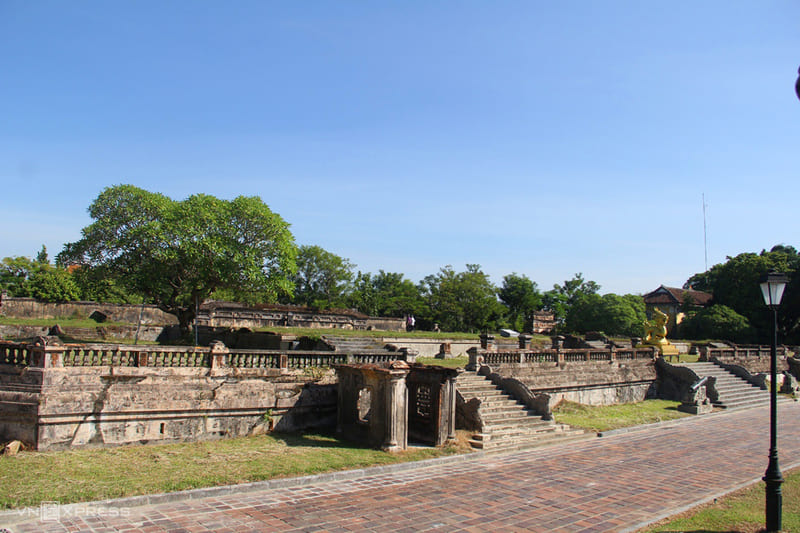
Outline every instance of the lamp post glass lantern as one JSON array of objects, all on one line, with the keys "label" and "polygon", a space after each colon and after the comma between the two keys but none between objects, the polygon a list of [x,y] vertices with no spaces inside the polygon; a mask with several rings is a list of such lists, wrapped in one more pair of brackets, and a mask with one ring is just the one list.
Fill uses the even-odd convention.
[{"label": "lamp post glass lantern", "polygon": [[779,467],[777,447],[777,311],[789,278],[784,274],[772,271],[761,278],[760,285],[765,303],[773,312],[773,331],[770,355],[770,440],[769,463],[763,479],[766,485],[766,531],[780,531],[782,519],[782,492],[781,485],[784,481]]}]

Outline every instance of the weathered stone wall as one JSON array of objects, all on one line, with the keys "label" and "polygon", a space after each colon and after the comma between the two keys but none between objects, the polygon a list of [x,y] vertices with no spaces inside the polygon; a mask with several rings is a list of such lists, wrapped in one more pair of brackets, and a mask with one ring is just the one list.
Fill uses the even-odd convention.
[{"label": "weathered stone wall", "polygon": [[515,378],[523,382],[533,393],[548,393],[551,397],[551,407],[564,400],[593,405],[604,405],[639,401],[644,400],[656,379],[654,361],[638,359],[633,361],[615,362],[597,362],[591,361],[569,362],[557,366],[551,363],[505,364],[493,370],[505,377]]},{"label": "weathered stone wall", "polygon": [[480,344],[478,340],[473,341],[463,340],[426,339],[422,338],[399,338],[385,337],[381,341],[402,348],[407,348],[416,351],[419,357],[435,357],[440,351],[440,346],[444,343],[450,344],[450,353],[453,357],[466,356],[469,349],[478,347]]},{"label": "weathered stone wall", "polygon": [[55,303],[43,302],[30,298],[23,298],[5,297],[0,308],[0,314],[8,317],[37,319],[86,318],[98,311],[107,317],[109,321],[135,324],[139,323],[140,314],[142,318],[141,323],[151,325],[164,325],[177,324],[177,318],[173,315],[165,313],[152,305],[113,304],[92,302],[75,302]]},{"label": "weathered stone wall", "polygon": [[333,364],[352,363],[384,364],[393,360],[414,358],[408,352],[349,354],[330,352],[273,351],[263,350],[230,351],[219,343],[209,348],[100,345],[33,345],[0,341],[0,440],[20,439],[40,450],[99,445],[200,440],[243,435],[273,428],[289,431],[313,427],[333,426],[336,421],[336,380],[330,368]]},{"label": "weathered stone wall", "polygon": [[366,326],[368,330],[390,331],[399,332],[407,330],[404,318],[380,317],[369,317],[366,321]]},{"label": "weathered stone wall", "polygon": [[[353,312],[319,312],[292,306],[281,306],[258,308],[250,308],[238,305],[220,306],[217,301],[201,305],[198,322],[200,326],[255,329],[262,327],[289,326],[328,329],[342,329],[400,331],[405,331],[405,322],[403,318],[380,317],[369,317]],[[153,305],[114,304],[91,302],[77,302],[55,303],[43,302],[30,298],[3,297],[0,307],[0,315],[16,318],[47,319],[86,318],[98,311],[107,317],[108,321],[133,324],[138,324],[141,314],[141,323],[148,325],[177,325],[177,318],[173,315],[163,312]]]},{"label": "weathered stone wall", "polygon": [[564,400],[593,405],[624,403],[644,400],[651,393],[657,378],[654,361],[653,349],[591,350],[542,349],[532,351],[522,350],[498,352],[489,350],[471,350],[469,368],[489,367],[491,372],[495,372],[504,378],[513,378],[522,382],[535,394],[545,393],[549,395],[551,408]]},{"label": "weathered stone wall", "polygon": [[[137,338],[137,332],[139,341],[162,342],[174,341],[180,338],[180,329],[176,326],[143,326],[137,330],[137,326],[117,325],[110,326],[106,325],[99,325],[94,328],[65,327],[60,329],[65,336],[81,339],[95,339],[112,342],[121,342],[130,341]],[[45,326],[0,325],[0,339],[31,339],[36,337],[50,335],[51,327]]]},{"label": "weathered stone wall", "polygon": [[38,450],[64,449],[71,447],[116,445],[138,443],[201,440],[249,434],[270,423],[268,412],[276,428],[290,431],[308,427],[332,426],[335,422],[336,390],[329,371],[316,381],[299,369],[280,376],[266,369],[148,368],[82,367],[42,369],[30,369],[22,375],[5,365],[0,365],[0,435],[36,444]]}]

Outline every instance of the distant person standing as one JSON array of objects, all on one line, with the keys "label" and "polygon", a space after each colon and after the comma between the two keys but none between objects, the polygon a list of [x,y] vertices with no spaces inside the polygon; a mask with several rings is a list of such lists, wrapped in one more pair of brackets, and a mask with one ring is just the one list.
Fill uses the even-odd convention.
[{"label": "distant person standing", "polygon": [[415,327],[415,319],[413,315],[410,315],[409,317],[408,324],[409,328],[408,329],[409,331],[413,331]]}]

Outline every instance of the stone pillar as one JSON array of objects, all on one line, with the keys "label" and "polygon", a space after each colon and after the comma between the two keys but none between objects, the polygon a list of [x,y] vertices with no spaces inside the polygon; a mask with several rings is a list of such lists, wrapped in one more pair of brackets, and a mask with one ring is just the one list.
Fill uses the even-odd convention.
[{"label": "stone pillar", "polygon": [[38,342],[30,347],[32,366],[38,368],[55,368],[64,366],[63,362],[64,346],[48,346],[43,342]]},{"label": "stone pillar", "polygon": [[403,355],[403,360],[410,364],[416,363],[416,358],[418,354],[418,351],[405,347],[404,347],[399,350]]},{"label": "stone pillar", "polygon": [[407,449],[408,392],[405,379],[409,370],[391,370],[385,383],[386,415],[386,429],[385,440],[381,447],[384,451],[395,452]]},{"label": "stone pillar", "polygon": [[551,338],[552,342],[552,348],[558,350],[562,349],[563,347],[564,342],[565,338],[563,336],[559,335]]},{"label": "stone pillar", "polygon": [[477,371],[483,362],[483,357],[479,354],[479,350],[475,347],[470,347],[467,351],[469,357],[469,361],[465,369],[469,371]]},{"label": "stone pillar", "polygon": [[451,345],[450,342],[440,343],[439,352],[436,356],[436,358],[443,359],[447,359],[452,357],[451,349]]},{"label": "stone pillar", "polygon": [[220,341],[212,341],[210,345],[210,365],[212,369],[217,368],[225,367],[225,356],[229,353],[229,349]]},{"label": "stone pillar", "polygon": [[456,441],[456,412],[457,408],[456,399],[457,396],[456,391],[456,382],[457,376],[447,379],[446,386],[449,402],[449,414],[448,433],[447,440],[451,442]]},{"label": "stone pillar", "polygon": [[522,350],[530,350],[532,342],[532,335],[523,333],[519,335],[519,348]]},{"label": "stone pillar", "polygon": [[481,348],[488,351],[495,351],[495,336],[488,334],[481,334],[480,337]]}]

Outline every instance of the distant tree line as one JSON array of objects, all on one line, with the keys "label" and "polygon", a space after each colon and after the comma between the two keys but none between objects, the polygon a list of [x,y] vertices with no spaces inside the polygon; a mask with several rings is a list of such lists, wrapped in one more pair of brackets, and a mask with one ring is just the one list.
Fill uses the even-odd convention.
[{"label": "distant tree line", "polygon": [[[11,296],[28,296],[47,301],[89,300],[122,303],[152,303],[175,316],[186,333],[197,311],[197,303],[209,298],[255,303],[287,303],[322,309],[353,309],[371,316],[402,317],[414,315],[418,329],[466,332],[497,331],[500,327],[529,332],[535,311],[552,311],[560,333],[602,332],[608,335],[642,336],[646,310],[641,295],[599,294],[600,286],[579,273],[544,292],[524,274],[508,273],[496,287],[478,264],[467,264],[461,272],[449,265],[415,283],[400,273],[381,270],[376,273],[358,271],[351,261],[315,245],[296,245],[285,221],[257,197],[239,197],[229,201],[201,194],[179,201],[129,185],[107,187],[88,208],[94,222],[82,230],[82,239],[66,245],[52,265],[44,246],[35,259],[6,256],[0,266],[0,287]],[[716,306],[698,311],[687,301],[681,333],[691,338],[717,338],[756,339],[769,322],[758,288],[758,277],[773,267],[793,275],[800,263],[796,249],[778,245],[769,252],[742,254],[689,279],[685,287],[714,293]],[[800,294],[793,276],[781,310],[781,327],[786,335],[797,337]]]}]

